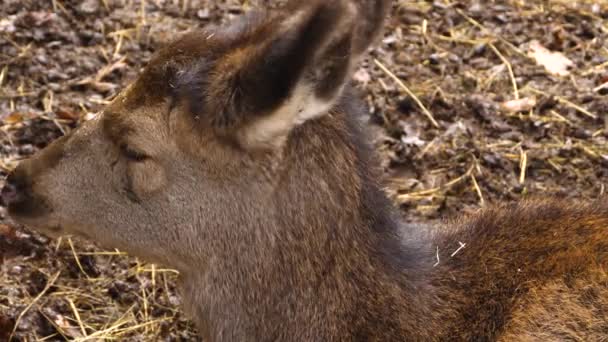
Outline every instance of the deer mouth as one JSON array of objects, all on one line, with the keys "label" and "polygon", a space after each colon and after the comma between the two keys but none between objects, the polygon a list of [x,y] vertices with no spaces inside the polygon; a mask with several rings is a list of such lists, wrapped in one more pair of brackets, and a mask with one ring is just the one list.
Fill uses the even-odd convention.
[{"label": "deer mouth", "polygon": [[53,211],[49,205],[47,204],[45,200],[36,198],[32,196],[26,196],[28,197],[23,197],[23,199],[17,202],[9,203],[7,207],[9,215],[18,221],[40,218],[48,215],[52,213]]},{"label": "deer mouth", "polygon": [[[52,238],[57,238],[66,234],[66,231],[62,225],[48,218],[48,216],[31,216],[18,210],[11,210],[11,206],[8,207],[9,221],[11,222],[16,226],[24,227],[28,229],[42,234]],[[50,209],[48,212],[53,213]]]},{"label": "deer mouth", "polygon": [[63,231],[62,227],[58,225],[53,225],[55,226],[49,226],[48,229],[50,231],[56,233],[62,232]]},{"label": "deer mouth", "polygon": [[7,208],[8,214],[12,221],[30,227],[34,227],[43,226],[43,229],[36,229],[44,232],[49,231],[53,233],[61,230],[60,225],[50,224],[48,218],[53,212],[52,208],[47,203],[44,199],[38,198],[29,195],[24,197],[19,201],[8,203]]},{"label": "deer mouth", "polygon": [[26,224],[25,226],[42,234],[52,238],[57,238],[62,236],[66,233],[62,226],[54,224],[47,225],[33,224],[35,225]]}]

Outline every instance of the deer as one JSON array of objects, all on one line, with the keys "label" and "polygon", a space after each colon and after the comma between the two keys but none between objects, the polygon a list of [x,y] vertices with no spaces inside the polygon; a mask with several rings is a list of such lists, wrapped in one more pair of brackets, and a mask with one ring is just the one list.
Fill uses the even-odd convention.
[{"label": "deer", "polygon": [[430,226],[406,224],[380,184],[381,172],[364,127],[365,107],[349,81],[354,69],[379,37],[391,4],[388,0],[291,1],[277,10],[253,10],[228,23],[186,33],[158,51],[136,79],[97,115],[17,166],[7,179],[1,195],[13,220],[52,237],[72,234],[178,270],[185,311],[190,315],[204,341],[486,341],[606,340],[608,333],[608,201],[601,199],[591,201],[538,198],[485,206],[474,212]]}]

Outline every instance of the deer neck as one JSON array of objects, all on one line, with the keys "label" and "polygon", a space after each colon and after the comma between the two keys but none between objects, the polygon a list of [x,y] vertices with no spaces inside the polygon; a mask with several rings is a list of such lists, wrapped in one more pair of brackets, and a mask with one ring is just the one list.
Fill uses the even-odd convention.
[{"label": "deer neck", "polygon": [[[426,282],[421,264],[418,260],[407,260],[407,253],[397,254],[389,245],[384,251],[373,245],[377,237],[370,227],[343,217],[339,219],[328,217],[326,226],[318,222],[308,225],[292,225],[285,229],[291,231],[288,237],[279,237],[258,251],[248,251],[231,259],[211,260],[206,263],[206,271],[195,274],[184,274],[183,287],[185,305],[203,335],[210,341],[236,340],[245,341],[261,341],[275,335],[275,340],[322,340],[363,338],[367,340],[408,337],[414,340],[423,340],[430,335],[429,331],[420,331],[421,319],[430,320],[433,316],[431,311],[432,295]],[[356,228],[357,233],[369,232],[357,239],[341,232]],[[306,238],[306,231],[315,232],[317,239]],[[280,335],[287,332],[294,335]]]},{"label": "deer neck", "polygon": [[[280,341],[302,336],[302,340],[316,340],[339,336],[372,338],[377,337],[404,336],[421,337],[418,324],[419,317],[430,317],[424,271],[427,261],[433,261],[432,256],[420,252],[425,249],[413,241],[409,247],[404,244],[399,233],[399,221],[388,199],[368,173],[366,161],[361,166],[350,134],[343,123],[327,120],[313,130],[304,127],[294,133],[292,151],[286,151],[287,168],[277,182],[276,191],[265,208],[267,219],[248,223],[245,230],[251,232],[239,242],[240,248],[205,262],[205,271],[184,274],[184,294],[186,305],[200,328],[212,341],[226,334],[238,334],[229,337],[239,340],[263,340],[269,336],[278,336]],[[309,140],[297,147],[297,141],[305,136]],[[227,227],[226,229],[243,229],[243,227]],[[294,336],[281,336],[286,331]],[[345,145],[350,150],[343,154]]]}]

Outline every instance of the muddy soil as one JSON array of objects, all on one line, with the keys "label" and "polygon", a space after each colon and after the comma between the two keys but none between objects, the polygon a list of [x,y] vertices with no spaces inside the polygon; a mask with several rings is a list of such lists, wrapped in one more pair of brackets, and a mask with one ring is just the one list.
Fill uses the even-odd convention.
[{"label": "muddy soil", "polygon": [[[608,161],[608,3],[601,1],[530,0],[458,1],[396,1],[384,37],[353,77],[369,106],[369,125],[385,168],[387,190],[409,221],[433,221],[474,210],[497,201],[509,201],[531,196],[552,194],[560,197],[594,199],[606,193]],[[0,187],[6,174],[17,164],[96,113],[135,77],[157,48],[186,30],[231,19],[251,7],[276,5],[277,1],[135,0],[0,0]],[[176,272],[113,251],[103,250],[84,240],[64,238],[54,241],[12,224],[0,206],[0,342],[12,336],[14,341],[97,339],[117,339],[122,341],[195,340],[194,328],[179,309],[180,298],[175,289]],[[532,53],[545,50],[544,59]]]}]

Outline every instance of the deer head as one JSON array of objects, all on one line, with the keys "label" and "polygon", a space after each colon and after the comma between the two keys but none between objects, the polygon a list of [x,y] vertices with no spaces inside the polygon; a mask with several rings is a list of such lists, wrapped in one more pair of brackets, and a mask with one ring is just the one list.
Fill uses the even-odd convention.
[{"label": "deer head", "polygon": [[[282,225],[280,215],[311,205],[299,202],[311,200],[340,201],[347,205],[356,205],[358,180],[353,168],[356,160],[339,103],[353,66],[378,34],[387,6],[387,1],[294,1],[278,12],[253,12],[229,25],[188,33],[158,52],[139,77],[94,119],[56,141],[32,158],[22,162],[8,178],[2,196],[15,220],[51,235],[72,234],[82,235],[105,246],[117,247],[139,256],[186,270],[194,260],[209,260],[227,250],[237,240],[248,240]],[[292,199],[292,203],[277,203],[280,197]]]}]

